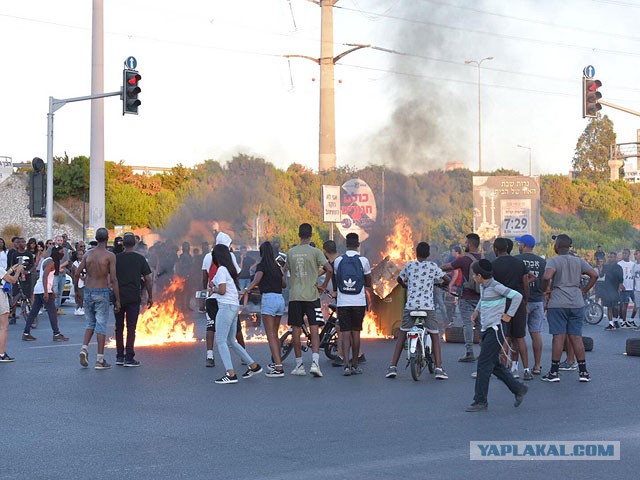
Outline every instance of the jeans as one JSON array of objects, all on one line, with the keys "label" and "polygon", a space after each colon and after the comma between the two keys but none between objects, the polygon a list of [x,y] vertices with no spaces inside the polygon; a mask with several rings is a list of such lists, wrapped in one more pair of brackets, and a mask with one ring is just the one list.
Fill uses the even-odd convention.
[{"label": "jeans", "polygon": [[[134,349],[135,337],[137,322],[140,310],[140,302],[123,306],[115,315],[115,324],[116,358],[124,358],[128,361],[134,359],[135,354]],[[125,348],[123,335],[124,331],[125,319],[127,332],[126,339],[126,352]]]},{"label": "jeans", "polygon": [[[471,320],[471,316],[477,305],[478,300],[470,300],[460,299],[459,306],[460,315],[463,322],[463,334],[464,332],[465,345],[467,352],[473,352],[473,324]],[[479,315],[476,321],[480,325],[480,317]]]},{"label": "jeans", "polygon": [[96,334],[106,335],[107,331],[107,324],[111,307],[109,302],[111,293],[110,289],[104,288],[90,289],[85,287],[84,300],[85,318],[87,322],[86,329],[95,330]]},{"label": "jeans", "polygon": [[62,273],[58,275],[54,275],[53,284],[53,290],[56,294],[55,303],[56,308],[60,307],[66,279],[66,274]]},{"label": "jeans", "polygon": [[500,361],[501,344],[498,340],[499,335],[502,343],[507,342],[502,334],[497,332],[492,328],[488,328],[482,335],[480,356],[478,358],[474,400],[474,403],[487,404],[487,397],[491,375],[493,374],[503,382],[510,390],[515,395],[520,393],[523,385],[515,379],[510,372]]},{"label": "jeans", "polygon": [[33,304],[26,322],[26,325],[24,331],[25,334],[30,334],[31,327],[33,322],[44,305],[54,334],[60,333],[58,323],[55,300],[52,294],[49,294],[49,299],[46,303],[44,299],[44,294],[35,294]]},{"label": "jeans", "polygon": [[216,316],[216,342],[220,356],[227,371],[234,369],[231,358],[229,346],[249,365],[255,362],[242,346],[237,342],[236,337],[237,328],[236,328],[239,305],[226,304],[218,302],[218,312]]},{"label": "jeans", "polygon": [[445,290],[436,286],[434,286],[434,298],[435,304],[440,311],[443,318],[448,319],[448,312],[447,310],[444,295],[445,297]]}]

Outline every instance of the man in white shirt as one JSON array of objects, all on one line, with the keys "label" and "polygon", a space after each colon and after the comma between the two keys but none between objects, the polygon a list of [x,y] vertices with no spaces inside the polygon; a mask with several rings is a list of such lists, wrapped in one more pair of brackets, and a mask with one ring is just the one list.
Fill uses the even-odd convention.
[{"label": "man in white shirt", "polygon": [[[638,307],[640,300],[640,250],[636,249],[634,252],[634,258],[635,262],[632,270],[633,276],[634,303],[636,315],[640,315],[640,310]],[[626,324],[633,328],[637,328],[637,325],[633,318]]]},{"label": "man in white shirt", "polygon": [[[334,269],[336,281],[335,288],[337,292],[337,311],[340,325],[342,348],[344,356],[344,375],[361,374],[362,370],[357,366],[360,352],[360,334],[366,310],[370,304],[371,283],[371,268],[368,259],[359,255],[359,236],[355,233],[349,233],[346,237],[346,246],[347,250],[345,254],[336,258],[334,262]],[[352,349],[352,366],[349,365],[349,354]],[[359,264],[355,262],[359,259]]]},{"label": "man in white shirt", "polygon": [[630,260],[630,249],[624,249],[622,255],[622,260],[617,263],[623,269],[623,281],[624,289],[621,293],[621,328],[633,328],[635,327],[626,321],[628,306],[634,295],[634,271],[635,263]]}]

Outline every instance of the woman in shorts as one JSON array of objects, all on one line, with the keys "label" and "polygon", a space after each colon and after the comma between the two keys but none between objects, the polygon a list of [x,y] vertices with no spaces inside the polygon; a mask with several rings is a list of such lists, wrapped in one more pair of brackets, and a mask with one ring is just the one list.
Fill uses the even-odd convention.
[{"label": "woman in shorts", "polygon": [[275,259],[273,247],[270,242],[266,241],[260,247],[261,260],[256,267],[255,279],[241,292],[245,295],[252,289],[258,286],[261,294],[261,313],[271,353],[274,363],[274,368],[267,372],[266,376],[272,378],[284,377],[284,371],[282,366],[278,334],[281,318],[284,313],[285,303],[282,292],[286,285],[286,281],[282,269]]}]

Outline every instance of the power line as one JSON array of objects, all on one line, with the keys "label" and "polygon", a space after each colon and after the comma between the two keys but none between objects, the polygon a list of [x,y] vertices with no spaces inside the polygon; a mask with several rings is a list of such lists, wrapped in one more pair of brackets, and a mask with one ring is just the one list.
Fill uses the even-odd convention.
[{"label": "power line", "polygon": [[[394,20],[446,29],[450,30],[461,31],[497,37],[505,39],[522,41],[532,43],[582,50],[593,52],[598,52],[617,55],[622,55],[636,57],[640,57],[640,53],[631,52],[599,48],[566,43],[549,41],[498,33],[448,25],[422,20],[402,17],[386,14],[377,14],[383,17]],[[339,8],[346,11],[359,12],[358,10],[343,6],[335,5],[334,8]]]}]

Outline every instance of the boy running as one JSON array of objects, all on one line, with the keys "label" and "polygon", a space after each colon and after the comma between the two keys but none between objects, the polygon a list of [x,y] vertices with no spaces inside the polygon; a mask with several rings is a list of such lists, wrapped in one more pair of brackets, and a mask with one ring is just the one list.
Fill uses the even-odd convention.
[{"label": "boy running", "polygon": [[427,311],[425,328],[431,337],[436,366],[435,373],[435,379],[449,379],[442,366],[438,324],[436,318],[434,300],[434,283],[449,283],[449,277],[433,262],[426,260],[430,255],[430,246],[425,242],[420,242],[416,248],[417,261],[411,261],[406,264],[397,279],[400,285],[408,290],[406,304],[403,312],[402,323],[392,361],[386,374],[386,378],[395,378],[397,374],[397,364],[404,346],[407,333],[415,324],[415,318],[409,314],[413,311]]},{"label": "boy running", "polygon": [[[519,406],[528,390],[526,386],[515,379],[510,372],[500,361],[500,354],[503,349],[503,345],[508,345],[501,327],[501,321],[510,322],[522,301],[522,294],[499,283],[493,279],[492,264],[485,258],[472,265],[472,273],[476,282],[480,284],[480,300],[472,316],[472,322],[480,315],[481,321],[481,350],[478,359],[474,401],[465,411],[470,412],[476,412],[486,410],[488,406],[487,399],[490,378],[492,373],[502,381],[511,391],[515,396],[515,407]],[[508,311],[504,313],[507,299],[512,300]]]}]

